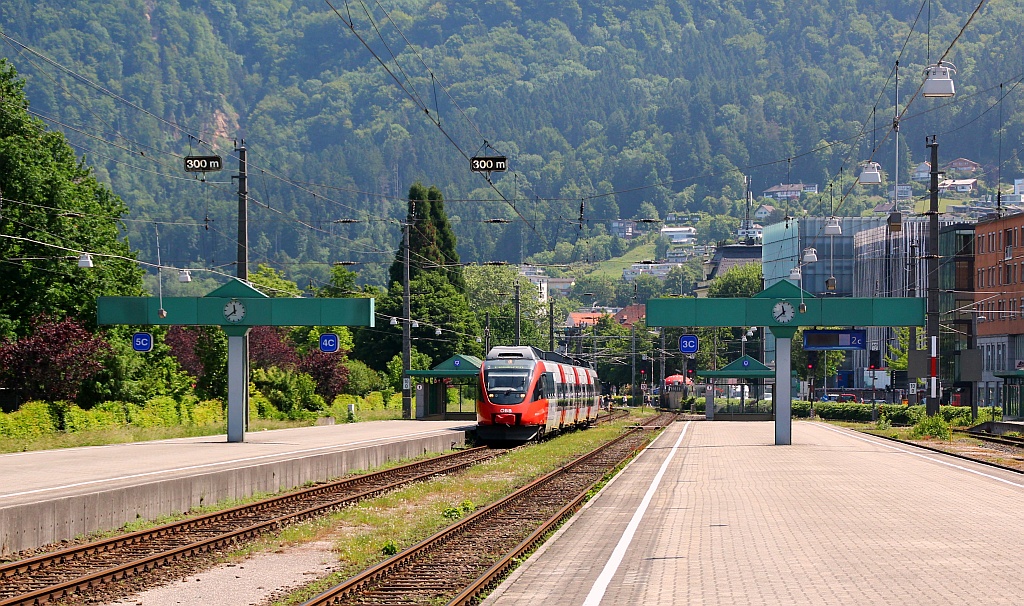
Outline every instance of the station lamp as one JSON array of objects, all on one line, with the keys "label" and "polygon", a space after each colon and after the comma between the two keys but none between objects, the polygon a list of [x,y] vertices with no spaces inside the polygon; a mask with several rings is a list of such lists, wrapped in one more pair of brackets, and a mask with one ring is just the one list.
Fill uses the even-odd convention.
[{"label": "station lamp", "polygon": [[928,66],[924,72],[926,79],[922,87],[921,92],[924,97],[930,97],[947,98],[955,96],[955,87],[953,82],[951,76],[956,73],[956,68],[952,63],[945,61],[939,61],[938,63]]}]

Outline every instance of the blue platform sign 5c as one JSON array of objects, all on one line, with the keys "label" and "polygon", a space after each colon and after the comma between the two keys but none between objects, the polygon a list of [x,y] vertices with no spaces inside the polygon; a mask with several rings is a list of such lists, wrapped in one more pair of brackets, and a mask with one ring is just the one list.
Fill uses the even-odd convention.
[{"label": "blue platform sign 5c", "polygon": [[152,350],[153,346],[153,338],[151,334],[146,332],[138,332],[133,334],[132,341],[133,349],[138,352],[148,352]]},{"label": "blue platform sign 5c", "polygon": [[333,333],[325,333],[320,335],[319,344],[320,342],[320,351],[327,353],[334,353],[338,351],[339,347],[339,343],[338,336]]},{"label": "blue platform sign 5c", "polygon": [[699,340],[696,335],[688,334],[680,335],[679,344],[679,349],[682,354],[696,354],[699,350]]}]

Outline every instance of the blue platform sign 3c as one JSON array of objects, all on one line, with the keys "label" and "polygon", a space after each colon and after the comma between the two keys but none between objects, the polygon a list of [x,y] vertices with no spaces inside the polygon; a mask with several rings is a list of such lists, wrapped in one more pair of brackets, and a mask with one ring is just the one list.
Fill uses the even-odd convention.
[{"label": "blue platform sign 3c", "polygon": [[338,351],[339,347],[339,340],[337,335],[333,333],[325,333],[320,335],[319,343],[321,351],[327,353],[334,353]]},{"label": "blue platform sign 3c", "polygon": [[141,352],[148,352],[152,350],[153,346],[153,338],[151,334],[146,332],[138,332],[133,334],[132,340],[132,344],[134,351]]},{"label": "blue platform sign 3c", "polygon": [[699,340],[696,335],[688,334],[680,335],[679,344],[679,349],[682,354],[693,354],[699,352]]}]

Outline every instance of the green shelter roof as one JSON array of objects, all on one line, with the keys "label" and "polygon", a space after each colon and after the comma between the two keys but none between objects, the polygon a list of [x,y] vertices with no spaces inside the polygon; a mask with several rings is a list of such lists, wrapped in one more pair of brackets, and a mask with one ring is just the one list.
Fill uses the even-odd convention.
[{"label": "green shelter roof", "polygon": [[479,375],[482,360],[474,356],[457,354],[429,370],[410,370],[407,374],[410,376],[429,378],[462,377],[471,377]]},{"label": "green shelter roof", "polygon": [[701,377],[726,378],[743,378],[747,379],[766,378],[775,378],[775,371],[769,368],[757,360],[747,355],[745,355],[740,358],[732,362],[720,370],[697,370],[696,374]]}]

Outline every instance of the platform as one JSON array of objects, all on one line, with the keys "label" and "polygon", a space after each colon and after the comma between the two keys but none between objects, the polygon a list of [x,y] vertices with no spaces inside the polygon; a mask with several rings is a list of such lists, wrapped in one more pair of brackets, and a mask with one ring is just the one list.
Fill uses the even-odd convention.
[{"label": "platform", "polygon": [[463,421],[377,421],[246,433],[246,442],[228,444],[224,435],[0,455],[0,556],[100,530],[113,529],[140,518],[151,519],[196,507],[299,486],[307,482],[324,481],[357,470],[368,469],[390,461],[446,450],[465,443],[467,432],[476,427]]},{"label": "platform", "polygon": [[794,422],[792,445],[775,446],[773,422],[714,423],[677,421],[484,601],[489,606],[536,604],[582,605],[777,604],[1024,604],[1017,553],[1024,526],[1020,511],[1024,490],[1024,476],[816,422]]}]

